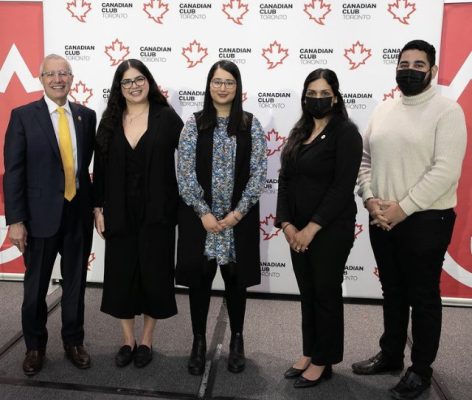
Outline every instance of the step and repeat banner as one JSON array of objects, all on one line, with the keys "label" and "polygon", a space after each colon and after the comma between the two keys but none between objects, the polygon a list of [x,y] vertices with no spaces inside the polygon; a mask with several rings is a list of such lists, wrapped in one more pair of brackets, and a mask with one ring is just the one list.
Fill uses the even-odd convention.
[{"label": "step and repeat banner", "polygon": [[[38,78],[39,65],[44,54],[57,53],[70,60],[75,78],[69,98],[96,110],[99,117],[105,108],[114,71],[123,60],[133,57],[142,60],[150,69],[168,100],[184,120],[202,107],[206,76],[211,65],[219,59],[228,59],[238,64],[243,78],[244,108],[256,115],[265,129],[268,148],[268,175],[261,201],[260,239],[262,284],[250,290],[274,293],[298,293],[287,246],[281,231],[274,227],[280,153],[291,128],[300,115],[300,99],[304,78],[315,68],[329,68],[336,71],[350,116],[363,132],[374,108],[378,103],[399,95],[395,80],[396,61],[400,48],[409,40],[420,38],[433,43],[439,52],[442,43],[439,84],[446,95],[460,101],[470,117],[471,36],[463,33],[464,26],[470,26],[471,4],[444,4],[442,0],[380,0],[376,1],[300,0],[285,1],[279,0],[195,0],[191,1],[159,0],[106,2],[90,0],[44,0],[40,1],[0,1],[0,134],[2,143],[11,108],[40,97],[42,93]],[[450,297],[472,298],[471,230],[467,209],[470,202],[470,186],[467,167],[460,186],[458,226],[445,266],[443,294]],[[381,293],[377,272],[368,237],[368,216],[358,198],[359,211],[356,224],[356,240],[345,270],[344,295],[351,297],[380,298]],[[2,202],[0,202],[1,227],[0,278],[22,277],[23,268],[20,253],[8,242]],[[103,241],[96,235],[89,261],[89,281],[101,282],[103,278]],[[219,278],[213,287],[223,288]]]}]

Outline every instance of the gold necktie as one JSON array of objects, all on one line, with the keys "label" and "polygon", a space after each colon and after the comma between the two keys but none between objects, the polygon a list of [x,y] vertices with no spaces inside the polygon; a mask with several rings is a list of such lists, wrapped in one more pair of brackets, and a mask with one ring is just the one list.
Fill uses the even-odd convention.
[{"label": "gold necktie", "polygon": [[72,144],[68,121],[64,108],[58,106],[57,111],[59,115],[58,125],[59,141],[59,147],[64,170],[65,182],[65,187],[64,198],[70,201],[75,197],[76,193],[75,166],[74,161]]}]

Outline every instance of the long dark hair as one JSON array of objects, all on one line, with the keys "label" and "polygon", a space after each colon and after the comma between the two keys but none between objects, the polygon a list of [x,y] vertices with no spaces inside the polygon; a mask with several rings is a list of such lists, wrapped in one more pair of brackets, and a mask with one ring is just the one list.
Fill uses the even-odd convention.
[{"label": "long dark hair", "polygon": [[321,78],[325,79],[330,86],[337,100],[334,104],[331,114],[331,119],[342,120],[349,120],[344,101],[339,89],[339,82],[336,73],[329,69],[324,69],[320,68],[313,71],[309,74],[305,80],[301,100],[302,114],[300,118],[293,127],[289,135],[287,142],[282,151],[281,158],[283,168],[289,160],[294,160],[302,143],[309,137],[314,127],[314,119],[307,111],[305,107],[306,94],[309,84],[314,81]]},{"label": "long dark hair", "polygon": [[197,120],[197,126],[200,131],[209,130],[213,130],[217,124],[217,113],[212,100],[210,90],[210,84],[216,70],[220,68],[231,74],[234,78],[236,82],[236,92],[233,100],[229,117],[227,132],[230,136],[238,133],[238,131],[244,131],[247,127],[247,119],[243,113],[242,104],[242,83],[240,71],[236,64],[227,60],[220,60],[214,64],[209,71],[207,78],[205,93],[203,110],[198,113]]},{"label": "long dark hair", "polygon": [[108,146],[111,139],[116,130],[116,126],[121,123],[122,115],[126,108],[126,101],[121,90],[121,81],[125,72],[131,68],[136,68],[147,80],[149,85],[148,102],[168,106],[168,103],[165,97],[160,91],[156,82],[150,71],[142,61],[135,59],[130,59],[122,62],[117,68],[115,72],[106,109],[103,113],[97,133],[96,140],[98,146],[98,150],[105,155],[108,151]]}]

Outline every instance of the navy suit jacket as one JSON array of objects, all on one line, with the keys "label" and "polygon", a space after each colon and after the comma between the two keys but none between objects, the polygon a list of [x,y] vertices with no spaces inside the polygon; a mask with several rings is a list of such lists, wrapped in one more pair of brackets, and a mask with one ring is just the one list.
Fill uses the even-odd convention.
[{"label": "navy suit jacket", "polygon": [[[65,182],[62,162],[58,144],[49,112],[45,100],[41,99],[15,109],[12,111],[5,137],[4,155],[5,173],[3,182],[4,190],[6,224],[10,225],[19,222],[24,222],[29,234],[34,237],[45,238],[52,236],[59,230],[64,202],[64,190]],[[92,214],[91,180],[88,169],[92,158],[96,124],[96,115],[94,111],[78,104],[70,103],[77,139],[77,175],[79,183],[78,200],[85,219],[90,219]]]}]

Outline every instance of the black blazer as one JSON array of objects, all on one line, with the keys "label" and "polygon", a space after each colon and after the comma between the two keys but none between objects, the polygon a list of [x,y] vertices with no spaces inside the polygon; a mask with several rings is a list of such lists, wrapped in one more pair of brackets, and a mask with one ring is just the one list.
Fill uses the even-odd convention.
[{"label": "black blazer", "polygon": [[[171,107],[151,103],[148,120],[148,132],[151,136],[146,152],[146,165],[144,178],[145,186],[145,215],[144,220],[146,224],[161,223],[175,225],[177,220],[178,190],[175,169],[175,161],[174,156],[178,143],[183,124],[182,120]],[[94,162],[94,207],[103,207],[106,231],[105,236],[122,233],[126,228],[126,140],[121,127],[116,127],[110,140],[106,157],[97,147]]]},{"label": "black blazer", "polygon": [[301,146],[299,150],[295,161],[290,161],[283,165],[279,174],[278,189],[276,226],[280,227],[282,222],[290,222],[300,229],[312,221],[324,227],[338,221],[347,221],[354,223],[357,210],[354,198],[354,189],[362,156],[362,138],[356,126],[350,122],[333,118],[322,133],[310,144]]},{"label": "black blazer", "polygon": [[[12,111],[5,138],[4,154],[5,172],[3,181],[5,202],[5,212],[7,225],[19,222],[24,222],[29,233],[32,237],[44,238],[53,236],[59,229],[64,201],[64,191],[65,181],[59,147],[47,106],[45,100],[41,99],[15,109]],[[90,175],[88,169],[92,157],[96,123],[96,115],[94,111],[78,104],[70,103],[77,139],[78,176],[79,186],[78,196],[82,213],[86,219],[91,219],[92,196]]]}]

